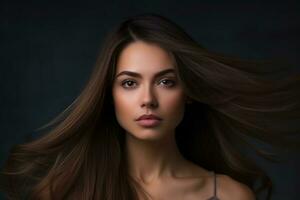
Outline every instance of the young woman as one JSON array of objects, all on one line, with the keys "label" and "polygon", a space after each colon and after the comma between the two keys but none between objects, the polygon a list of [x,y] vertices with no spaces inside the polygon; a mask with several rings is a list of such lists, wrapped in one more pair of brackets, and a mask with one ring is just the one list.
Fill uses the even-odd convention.
[{"label": "young woman", "polygon": [[8,199],[88,199],[119,200],[149,199],[158,200],[214,200],[253,200],[263,191],[267,191],[267,199],[271,199],[272,183],[267,174],[257,166],[241,146],[246,144],[255,149],[257,153],[265,158],[272,159],[272,154],[256,147],[248,138],[252,138],[277,147],[296,149],[300,143],[292,138],[293,134],[299,132],[299,126],[293,130],[288,129],[288,122],[297,120],[299,115],[299,75],[285,68],[265,62],[250,62],[214,53],[202,47],[189,36],[177,25],[164,17],[154,14],[142,14],[126,19],[107,36],[89,81],[79,97],[60,115],[45,127],[51,127],[48,133],[37,139],[13,148],[1,174],[1,186]]}]

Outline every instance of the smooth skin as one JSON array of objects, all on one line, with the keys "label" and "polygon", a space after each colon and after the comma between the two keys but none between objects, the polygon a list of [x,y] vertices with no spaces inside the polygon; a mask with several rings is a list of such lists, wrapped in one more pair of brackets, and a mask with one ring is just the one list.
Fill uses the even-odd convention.
[{"label": "smooth skin", "polygon": [[[181,83],[178,77],[171,54],[154,44],[148,43],[141,41],[135,41],[126,46],[120,54],[117,61],[115,78],[112,90],[113,101],[117,120],[120,125],[126,132],[126,152],[129,165],[129,174],[136,179],[153,198],[155,200],[206,200],[213,195],[213,177],[211,172],[185,159],[180,153],[175,140],[175,129],[183,119],[185,107],[188,98],[185,94]],[[217,195],[220,200],[255,200],[253,192],[245,185],[234,180],[227,175],[217,174]],[[142,126],[137,123],[136,119],[143,114],[155,114],[162,118],[161,123],[155,127],[147,128]],[[174,70],[159,76],[155,75],[160,72],[169,69]],[[123,72],[127,71],[138,73],[140,76],[132,76]]]}]

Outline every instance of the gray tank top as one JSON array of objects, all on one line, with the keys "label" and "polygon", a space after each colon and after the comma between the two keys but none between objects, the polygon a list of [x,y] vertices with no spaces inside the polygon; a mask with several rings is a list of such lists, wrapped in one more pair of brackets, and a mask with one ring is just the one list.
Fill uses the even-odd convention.
[{"label": "gray tank top", "polygon": [[214,195],[207,200],[220,200],[217,196],[217,192],[216,191],[217,187],[216,182],[216,175],[214,171],[212,171],[214,180],[214,192],[213,190],[214,194]]}]

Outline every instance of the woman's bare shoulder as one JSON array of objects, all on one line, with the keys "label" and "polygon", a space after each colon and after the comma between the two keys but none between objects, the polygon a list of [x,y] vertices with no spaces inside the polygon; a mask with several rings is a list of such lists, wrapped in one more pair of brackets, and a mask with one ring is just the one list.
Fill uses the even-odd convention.
[{"label": "woman's bare shoulder", "polygon": [[246,185],[236,180],[235,180],[229,176],[224,174],[217,174],[217,195],[219,199],[224,200],[256,200],[255,195],[251,189]]},{"label": "woman's bare shoulder", "polygon": [[[216,178],[217,188],[217,197],[221,200],[256,200],[255,195],[251,189],[246,185],[234,179],[227,175],[223,174],[216,174],[217,180]],[[213,172],[192,163],[189,167],[189,171],[193,173],[192,178],[193,176],[195,180],[199,180],[196,185],[197,185],[198,189],[195,195],[195,198],[197,195],[197,199],[199,199],[199,197],[203,198],[210,197],[213,195],[214,179]]]}]

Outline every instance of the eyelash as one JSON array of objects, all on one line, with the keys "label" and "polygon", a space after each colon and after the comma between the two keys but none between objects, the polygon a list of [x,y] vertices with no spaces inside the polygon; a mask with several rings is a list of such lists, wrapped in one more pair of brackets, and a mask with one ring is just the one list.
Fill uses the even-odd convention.
[{"label": "eyelash", "polygon": [[[133,88],[131,86],[127,87],[124,87],[125,84],[129,82],[136,82],[130,79],[126,79],[128,80],[124,80],[121,85],[126,89],[128,89]],[[170,88],[174,86],[175,86],[175,84],[176,82],[172,80],[168,79],[164,79],[160,82],[164,81],[168,81],[172,83],[172,85],[171,86],[167,86],[165,87]]]}]

